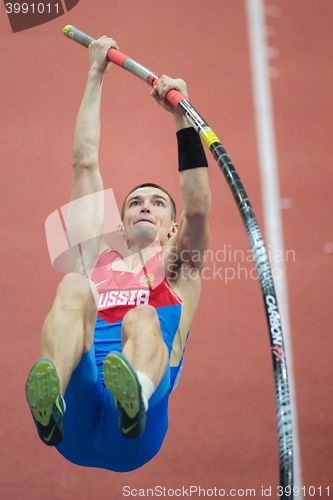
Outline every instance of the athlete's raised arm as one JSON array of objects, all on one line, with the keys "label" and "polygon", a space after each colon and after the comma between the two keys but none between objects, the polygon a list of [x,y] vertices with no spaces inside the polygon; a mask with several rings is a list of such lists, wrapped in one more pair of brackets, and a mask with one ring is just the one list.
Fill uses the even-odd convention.
[{"label": "athlete's raised arm", "polygon": [[100,119],[100,111],[102,84],[104,75],[112,63],[107,62],[106,56],[110,47],[119,49],[116,40],[103,36],[89,45],[89,71],[84,93],[77,117],[74,136],[72,161],[73,171],[70,208],[69,219],[69,235],[74,242],[80,241],[79,245],[75,244],[71,254],[71,271],[79,272],[88,275],[98,255],[100,248],[104,214],[104,201],[103,182],[99,167]]},{"label": "athlete's raised arm", "polygon": [[179,221],[179,227],[176,234],[172,236],[166,246],[167,252],[171,256],[170,263],[174,265],[176,256],[178,266],[186,264],[199,270],[203,267],[209,236],[208,218],[211,206],[211,194],[209,186],[207,171],[207,161],[202,146],[199,134],[195,130],[180,110],[173,108],[164,98],[170,89],[177,89],[188,99],[188,94],[186,84],[182,79],[173,79],[163,74],[159,79],[158,83],[151,93],[157,102],[168,111],[173,112],[176,123],[179,159],[179,176],[184,208]]}]

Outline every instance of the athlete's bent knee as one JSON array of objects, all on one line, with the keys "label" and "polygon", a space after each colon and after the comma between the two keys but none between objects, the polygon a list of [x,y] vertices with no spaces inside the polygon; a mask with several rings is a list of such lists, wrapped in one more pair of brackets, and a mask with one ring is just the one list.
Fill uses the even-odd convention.
[{"label": "athlete's bent knee", "polygon": [[152,322],[159,326],[159,319],[156,310],[153,306],[149,305],[138,305],[138,306],[128,311],[124,316],[122,323],[122,325],[125,329],[129,327],[130,329],[134,325],[138,324],[138,322],[143,322],[147,321]]},{"label": "athlete's bent knee", "polygon": [[59,284],[57,290],[57,299],[69,307],[79,307],[92,308],[96,307],[96,305],[91,288],[91,286],[88,279],[81,275],[76,273],[67,273],[63,278]]},{"label": "athlete's bent knee", "polygon": [[135,343],[140,342],[144,339],[162,338],[159,319],[154,307],[149,305],[140,305],[126,313],[122,322],[122,341],[123,343],[130,339]]}]

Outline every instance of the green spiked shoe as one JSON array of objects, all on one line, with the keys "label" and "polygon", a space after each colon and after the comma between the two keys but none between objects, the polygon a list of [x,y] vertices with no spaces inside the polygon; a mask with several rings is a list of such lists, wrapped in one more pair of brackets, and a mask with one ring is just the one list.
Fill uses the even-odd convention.
[{"label": "green spiked shoe", "polygon": [[63,399],[60,393],[60,386],[59,379],[54,364],[49,360],[45,358],[40,358],[32,367],[29,373],[26,383],[26,398],[35,423],[37,428],[38,434],[42,441],[47,445],[54,446],[60,443],[64,436],[64,408]]},{"label": "green spiked shoe", "polygon": [[115,398],[118,412],[120,430],[123,436],[130,439],[134,439],[143,434],[145,428],[146,418],[146,413],[142,397],[141,386],[135,372],[125,357],[120,352],[111,352],[105,358],[103,367],[104,371],[104,385],[112,394]]}]

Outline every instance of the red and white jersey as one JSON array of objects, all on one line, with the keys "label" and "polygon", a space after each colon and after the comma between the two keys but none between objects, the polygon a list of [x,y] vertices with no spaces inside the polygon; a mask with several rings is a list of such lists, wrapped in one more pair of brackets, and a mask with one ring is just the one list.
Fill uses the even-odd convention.
[{"label": "red and white jersey", "polygon": [[114,264],[121,262],[118,253],[112,250],[106,250],[100,254],[91,276],[98,292],[98,316],[111,323],[121,320],[127,311],[139,305],[151,305],[157,308],[181,304],[182,302],[171,287],[166,278],[164,270],[164,261],[163,252],[159,251],[140,266],[138,272],[132,272],[127,270],[123,270]]}]

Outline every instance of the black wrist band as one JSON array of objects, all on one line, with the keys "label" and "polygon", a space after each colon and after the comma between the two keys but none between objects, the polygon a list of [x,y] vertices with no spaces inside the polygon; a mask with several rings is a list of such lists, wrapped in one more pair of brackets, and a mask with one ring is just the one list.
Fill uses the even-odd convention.
[{"label": "black wrist band", "polygon": [[181,171],[188,169],[196,168],[201,167],[208,167],[208,164],[204,149],[201,141],[200,136],[193,127],[189,127],[177,131],[178,155],[178,170]]}]

